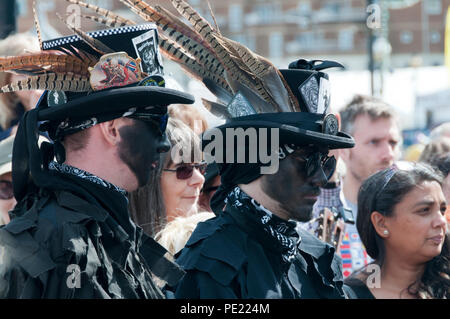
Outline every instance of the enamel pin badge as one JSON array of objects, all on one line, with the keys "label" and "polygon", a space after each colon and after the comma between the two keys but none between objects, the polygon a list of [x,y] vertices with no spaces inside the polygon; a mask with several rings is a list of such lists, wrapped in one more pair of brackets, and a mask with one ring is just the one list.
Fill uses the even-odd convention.
[{"label": "enamel pin badge", "polygon": [[143,79],[142,78],[140,67],[140,59],[136,60],[128,56],[126,52],[117,52],[115,53],[107,54],[102,56],[99,61],[94,67],[90,69],[90,83],[93,90],[96,91],[114,87],[120,87],[135,83]]}]

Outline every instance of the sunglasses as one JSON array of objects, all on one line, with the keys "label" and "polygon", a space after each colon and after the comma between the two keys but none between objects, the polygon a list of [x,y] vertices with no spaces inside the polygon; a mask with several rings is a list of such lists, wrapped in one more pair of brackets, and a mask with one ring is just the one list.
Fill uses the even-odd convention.
[{"label": "sunglasses", "polygon": [[321,168],[328,181],[334,173],[336,166],[336,160],[334,156],[330,157],[324,154],[317,152],[307,156],[301,156],[295,155],[295,159],[300,159],[305,162],[305,166],[306,176],[308,178],[312,177],[316,173],[319,168]]},{"label": "sunglasses", "polygon": [[13,198],[14,194],[13,193],[13,185],[11,181],[4,180],[0,180],[0,199],[3,200],[7,200]]},{"label": "sunglasses", "polygon": [[168,121],[168,114],[160,115],[153,114],[141,112],[136,112],[131,115],[128,117],[135,119],[143,121],[149,124],[151,124],[151,126],[156,127],[159,132],[161,136],[165,133],[167,127]]},{"label": "sunglasses", "polygon": [[206,173],[207,163],[200,163],[198,164],[183,164],[175,169],[163,169],[163,171],[177,172],[176,173],[176,175],[177,179],[181,180],[185,180],[190,178],[193,174],[194,169],[198,169],[201,174],[203,175]]}]

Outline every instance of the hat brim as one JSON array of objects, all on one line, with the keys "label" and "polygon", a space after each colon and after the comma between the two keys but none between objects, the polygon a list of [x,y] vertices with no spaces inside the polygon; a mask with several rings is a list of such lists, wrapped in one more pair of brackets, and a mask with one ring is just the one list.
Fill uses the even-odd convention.
[{"label": "hat brim", "polygon": [[217,128],[224,132],[227,128],[240,128],[244,129],[251,128],[266,128],[268,129],[275,128],[279,129],[280,144],[293,144],[299,146],[307,146],[311,144],[326,147],[330,149],[347,148],[352,148],[355,144],[353,137],[343,132],[339,132],[335,135],[332,135],[310,130],[300,128],[292,125],[266,121],[253,121],[248,122],[244,121],[234,122],[224,124],[218,127]]},{"label": "hat brim", "polygon": [[[47,120],[52,121],[61,121],[70,116],[71,119],[83,119],[100,114],[114,113],[128,110],[133,107],[162,106],[166,106],[172,104],[191,104],[195,101],[194,97],[190,94],[167,88],[154,86],[148,87],[149,86],[142,87],[134,87],[114,88],[90,94],[84,97],[77,98],[62,105],[48,107],[44,108],[39,111],[38,120],[43,121]],[[46,98],[46,92],[42,98]]]}]

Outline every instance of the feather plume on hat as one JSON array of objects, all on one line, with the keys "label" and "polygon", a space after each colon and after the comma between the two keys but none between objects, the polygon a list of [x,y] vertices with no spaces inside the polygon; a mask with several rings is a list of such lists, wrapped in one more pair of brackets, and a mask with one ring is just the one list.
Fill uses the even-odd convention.
[{"label": "feather plume on hat", "polygon": [[[245,96],[255,113],[290,112],[296,112],[301,111],[298,102],[281,73],[270,61],[256,54],[241,44],[225,37],[186,2],[182,0],[171,0],[172,5],[191,25],[186,24],[183,20],[161,6],[152,6],[141,0],[119,0],[146,21],[157,23],[161,40],[160,49],[167,58],[177,63],[193,77],[203,82],[208,89],[218,98],[218,102],[204,101],[205,107],[219,116],[228,116],[227,106],[238,92]],[[89,16],[93,20],[108,25],[108,20],[115,20],[113,12],[76,0],[66,0],[96,12],[98,17]],[[127,21],[122,23],[130,24],[134,22]]]},{"label": "feather plume on hat", "polygon": [[[91,90],[89,68],[93,67],[99,61],[98,57],[72,46],[68,49],[64,48],[44,51],[42,42],[41,31],[35,8],[35,3],[33,3],[34,22],[38,37],[41,51],[36,53],[30,53],[19,56],[0,57],[0,72],[7,72],[26,75],[26,79],[17,81],[4,86],[0,88],[0,93],[4,93],[16,91],[41,89],[66,91],[75,92],[86,92]],[[114,52],[100,41],[93,38],[81,30],[67,23],[58,15],[58,17],[90,47],[100,55]],[[106,15],[105,21],[111,25],[117,25],[119,26],[134,23],[130,20],[124,19],[110,12],[106,12],[102,9],[91,5],[86,5],[87,8],[94,9],[97,13]],[[83,5],[77,1],[71,2]]]}]

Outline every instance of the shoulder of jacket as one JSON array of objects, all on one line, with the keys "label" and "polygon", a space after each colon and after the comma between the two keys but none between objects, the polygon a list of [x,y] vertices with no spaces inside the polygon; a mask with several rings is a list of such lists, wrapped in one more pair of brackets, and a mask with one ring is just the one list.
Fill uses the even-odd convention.
[{"label": "shoulder of jacket", "polygon": [[243,232],[234,224],[214,219],[201,223],[194,232],[189,241],[179,255],[176,261],[187,271],[200,271],[208,273],[213,279],[224,285],[228,285],[242,267],[247,258],[247,235]]}]

